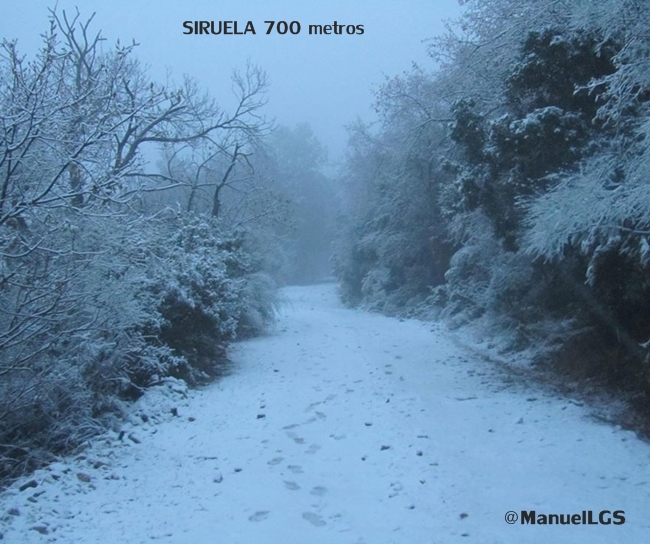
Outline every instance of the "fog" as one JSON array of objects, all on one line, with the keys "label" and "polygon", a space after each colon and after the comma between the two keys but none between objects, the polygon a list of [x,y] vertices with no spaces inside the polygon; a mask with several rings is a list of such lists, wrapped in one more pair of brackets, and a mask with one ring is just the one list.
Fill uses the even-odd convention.
[{"label": "fog", "polygon": [[0,501],[2,542],[212,542],[353,543],[486,542],[641,542],[649,533],[650,345],[650,1],[561,2],[556,0],[488,0],[316,2],[92,1],[61,0],[51,13],[48,0],[2,6],[0,58]]},{"label": "fog", "polygon": [[[230,79],[234,71],[244,72],[247,65],[254,65],[266,73],[268,85],[264,90],[265,106],[256,112],[275,126],[294,127],[307,124],[325,153],[319,158],[318,171],[331,178],[337,174],[348,138],[347,126],[359,119],[372,124],[377,118],[374,111],[375,93],[387,78],[409,70],[416,63],[433,70],[435,64],[427,54],[427,40],[443,32],[445,22],[458,16],[460,9],[456,0],[438,2],[416,1],[354,2],[334,1],[312,4],[287,1],[273,2],[212,2],[195,0],[183,3],[167,0],[157,3],[153,10],[142,2],[119,0],[113,2],[61,0],[57,4],[59,13],[65,12],[72,18],[78,6],[83,21],[95,14],[90,29],[91,33],[100,31],[105,39],[102,48],[109,51],[118,40],[123,44],[138,43],[133,54],[146,67],[150,79],[173,86],[181,82],[184,76],[190,76],[226,110],[234,108],[236,103]],[[343,194],[324,177],[318,184],[331,186],[310,189],[307,181],[291,182],[298,192],[286,197],[294,201],[294,208],[286,217],[291,226],[284,236],[302,237],[300,254],[289,257],[290,261],[321,262],[320,267],[307,276],[311,279],[331,275],[329,262],[337,204],[332,199]],[[50,0],[36,0],[28,3],[6,6],[0,23],[0,37],[18,40],[18,50],[32,56],[40,45],[40,36],[48,27]],[[256,33],[207,35],[187,35],[186,21],[214,21],[235,21],[241,33],[249,23]],[[139,152],[149,163],[148,172],[160,168],[160,151],[155,147],[142,145]],[[330,34],[310,34],[310,25],[336,25],[358,29],[354,35],[332,29]],[[299,22],[289,32],[282,27],[274,28],[267,35],[269,21]],[[282,167],[273,175],[291,178],[300,174],[283,172]],[[164,197],[184,207],[180,194]],[[288,275],[288,281],[307,281],[302,275]],[[222,196],[227,200],[231,191],[227,186]],[[287,187],[270,189],[285,193]],[[207,201],[202,211],[210,209]],[[295,208],[299,200],[303,209]]]},{"label": "fog", "polygon": [[[165,78],[167,69],[177,78],[186,73],[194,77],[214,96],[225,104],[230,100],[229,75],[233,69],[241,69],[249,60],[267,71],[270,79],[269,100],[265,113],[284,126],[307,122],[329,150],[331,160],[340,158],[346,142],[345,126],[358,116],[367,120],[372,120],[373,91],[385,78],[409,69],[414,61],[430,68],[432,62],[427,56],[424,41],[444,31],[443,21],[457,17],[460,11],[457,0],[400,2],[396,0],[347,2],[342,0],[311,3],[285,0],[272,2],[257,0],[243,2],[198,0],[183,2],[162,0],[152,9],[150,3],[119,0],[108,3],[97,0],[60,0],[57,7],[72,13],[77,5],[85,18],[96,12],[94,28],[101,29],[109,44],[117,40],[139,42],[137,56],[148,65],[156,79]],[[30,0],[26,2],[5,2],[0,23],[0,36],[10,39],[17,38],[25,51],[33,51],[38,42],[38,37],[47,27],[49,0]],[[256,35],[183,35],[183,22],[190,20],[238,21],[242,27],[250,20],[255,24]],[[309,24],[333,25],[336,20],[340,24],[364,25],[364,35],[308,35]],[[299,35],[266,35],[266,20],[301,22],[302,29]]]}]

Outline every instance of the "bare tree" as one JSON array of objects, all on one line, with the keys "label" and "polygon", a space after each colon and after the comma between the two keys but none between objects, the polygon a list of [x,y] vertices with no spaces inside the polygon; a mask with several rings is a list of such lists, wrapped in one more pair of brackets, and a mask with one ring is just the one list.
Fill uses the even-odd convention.
[{"label": "bare tree", "polygon": [[[148,233],[126,205],[144,190],[154,190],[178,182],[167,175],[148,172],[141,152],[148,146],[187,147],[220,144],[213,150],[228,157],[234,149],[234,162],[241,162],[247,153],[239,142],[250,141],[267,125],[260,111],[265,102],[266,75],[253,65],[233,77],[234,109],[223,109],[188,77],[179,85],[161,85],[150,79],[134,55],[136,43],[106,47],[102,35],[91,30],[92,17],[84,21],[79,14],[51,11],[50,26],[33,61],[22,56],[15,41],[0,44],[0,362],[0,459],[11,456],[1,444],[17,445],[31,432],[60,419],[56,411],[85,401],[74,391],[89,360],[106,357],[98,346],[104,345],[128,351],[138,317],[133,286],[145,279],[130,277],[146,250]],[[220,178],[224,184],[232,180],[234,167]],[[58,445],[68,440],[63,432]]]}]

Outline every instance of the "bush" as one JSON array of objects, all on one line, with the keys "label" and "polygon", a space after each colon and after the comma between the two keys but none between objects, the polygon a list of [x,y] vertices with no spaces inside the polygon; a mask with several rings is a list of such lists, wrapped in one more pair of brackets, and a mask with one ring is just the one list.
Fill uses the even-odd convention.
[{"label": "bush", "polygon": [[15,259],[5,250],[0,293],[0,355],[3,362],[0,378],[0,478],[15,475],[56,454],[68,451],[124,413],[124,401],[137,399],[147,387],[168,376],[182,378],[192,384],[204,383],[222,374],[226,364],[226,346],[237,337],[258,334],[273,319],[276,303],[274,283],[253,265],[250,255],[243,249],[246,232],[224,233],[212,218],[168,213],[151,220],[122,217],[92,218],[81,214],[66,228],[47,239],[47,249],[35,250],[22,258],[19,249],[31,242],[5,226]]},{"label": "bush", "polygon": [[214,219],[201,216],[178,216],[173,219],[174,229],[156,248],[157,258],[148,269],[149,283],[146,288],[153,295],[157,314],[152,316],[150,329],[147,334],[155,345],[162,344],[171,348],[173,354],[184,362],[169,370],[169,374],[194,384],[204,382],[221,374],[224,370],[226,345],[239,335],[246,336],[260,332],[274,317],[275,299],[275,287],[269,277],[255,269],[251,259],[244,248],[245,232],[222,233]]}]

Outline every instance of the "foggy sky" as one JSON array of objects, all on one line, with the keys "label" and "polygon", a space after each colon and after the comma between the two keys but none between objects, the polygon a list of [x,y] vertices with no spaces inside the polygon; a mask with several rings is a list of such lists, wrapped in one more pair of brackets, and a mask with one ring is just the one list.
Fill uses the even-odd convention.
[{"label": "foggy sky", "polygon": [[[93,29],[101,31],[111,44],[118,38],[127,43],[134,39],[140,44],[136,56],[147,65],[157,80],[164,80],[168,69],[178,81],[184,73],[193,76],[226,108],[232,103],[229,84],[230,73],[235,68],[243,68],[248,60],[267,71],[271,83],[266,112],[280,124],[291,125],[305,121],[310,123],[316,134],[328,148],[332,159],[339,157],[346,142],[345,126],[359,116],[366,120],[372,120],[373,89],[387,77],[408,70],[414,61],[426,67],[433,67],[432,61],[427,56],[424,40],[443,32],[443,20],[456,18],[461,11],[456,0],[411,0],[407,1],[387,0],[325,0],[316,3],[292,0],[264,1],[161,0],[154,2],[139,0],[59,0],[58,7],[72,13],[76,5],[84,17],[96,12]],[[54,6],[54,0],[5,0],[0,19],[0,38],[18,39],[22,51],[32,54],[39,43],[38,36],[47,29],[47,8]],[[235,20],[244,26],[247,21],[253,21],[257,34],[242,36],[207,36],[183,35],[182,23],[187,20]],[[335,20],[340,24],[364,25],[364,35],[316,36],[307,34],[309,24],[333,24]],[[265,20],[299,21],[302,26],[300,35],[266,35]]]}]

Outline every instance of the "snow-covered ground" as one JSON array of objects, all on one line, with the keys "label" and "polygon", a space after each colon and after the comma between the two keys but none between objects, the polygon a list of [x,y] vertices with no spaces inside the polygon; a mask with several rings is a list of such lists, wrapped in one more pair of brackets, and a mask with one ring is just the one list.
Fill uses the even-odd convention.
[{"label": "snow-covered ground", "polygon": [[[3,542],[130,543],[318,544],[539,543],[645,543],[650,537],[650,447],[629,432],[596,422],[585,407],[505,376],[462,349],[436,324],[399,320],[342,308],[333,285],[286,289],[287,302],[275,330],[268,336],[240,343],[232,350],[233,372],[217,384],[199,391],[188,391],[173,380],[147,395],[134,409],[134,416],[120,440],[117,432],[99,439],[79,456],[61,461],[15,484],[0,497]],[[539,514],[580,514],[584,510],[624,510],[624,525],[508,525],[503,518],[507,511],[535,510]]]}]

